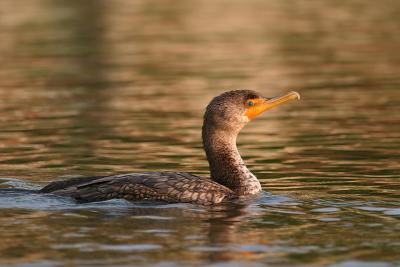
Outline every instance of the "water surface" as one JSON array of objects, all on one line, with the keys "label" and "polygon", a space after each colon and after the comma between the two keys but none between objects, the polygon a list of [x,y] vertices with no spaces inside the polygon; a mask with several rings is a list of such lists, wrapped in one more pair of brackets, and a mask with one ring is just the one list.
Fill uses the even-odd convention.
[{"label": "water surface", "polygon": [[[122,1],[50,1],[46,0],[20,1],[3,0],[0,5],[0,176],[0,264],[31,266],[106,265],[113,266],[141,265],[164,266],[208,265],[213,266],[395,266],[400,264],[400,67],[400,5],[398,1],[385,0],[376,3],[363,1]],[[251,88],[271,97],[289,90],[298,90],[303,99],[272,110],[247,126],[239,137],[239,148],[248,166],[260,180],[265,191],[259,198],[211,208],[183,204],[131,203],[121,200],[78,205],[70,199],[29,193],[51,181],[75,175],[102,175],[118,173],[163,170],[178,170],[208,176],[208,169],[200,139],[203,108],[212,97],[227,89]]]}]

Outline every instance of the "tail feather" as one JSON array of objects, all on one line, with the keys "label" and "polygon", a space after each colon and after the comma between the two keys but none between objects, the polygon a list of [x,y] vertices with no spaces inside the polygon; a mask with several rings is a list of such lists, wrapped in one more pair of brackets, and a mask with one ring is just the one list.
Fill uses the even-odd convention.
[{"label": "tail feather", "polygon": [[50,193],[70,187],[78,186],[85,183],[92,182],[98,179],[104,178],[106,176],[95,176],[93,177],[80,177],[72,178],[65,180],[58,181],[52,182],[41,189],[40,188],[39,193]]}]

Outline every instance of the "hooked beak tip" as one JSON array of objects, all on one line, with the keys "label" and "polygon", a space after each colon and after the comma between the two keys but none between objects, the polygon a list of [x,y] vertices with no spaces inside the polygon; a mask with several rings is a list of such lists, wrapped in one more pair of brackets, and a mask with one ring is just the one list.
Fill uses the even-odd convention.
[{"label": "hooked beak tip", "polygon": [[301,98],[300,94],[299,93],[295,91],[292,91],[288,93],[291,94],[293,99],[295,99],[300,100]]}]

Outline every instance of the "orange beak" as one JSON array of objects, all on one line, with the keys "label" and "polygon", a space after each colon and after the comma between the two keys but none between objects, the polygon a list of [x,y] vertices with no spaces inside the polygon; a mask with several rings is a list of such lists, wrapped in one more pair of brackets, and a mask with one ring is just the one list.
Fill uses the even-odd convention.
[{"label": "orange beak", "polygon": [[300,98],[300,94],[294,91],[293,91],[284,95],[276,97],[269,99],[260,99],[249,100],[253,102],[253,105],[247,108],[245,114],[249,119],[250,120],[261,114],[266,111],[274,107],[289,101],[292,100],[299,100]]}]

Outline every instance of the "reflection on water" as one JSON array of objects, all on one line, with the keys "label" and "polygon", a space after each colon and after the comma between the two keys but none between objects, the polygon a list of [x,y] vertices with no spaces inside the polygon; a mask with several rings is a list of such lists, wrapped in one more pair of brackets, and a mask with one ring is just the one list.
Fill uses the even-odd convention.
[{"label": "reflection on water", "polygon": [[[40,266],[59,264],[121,265],[132,264],[164,264],[168,265],[250,263],[278,265],[391,266],[399,263],[400,237],[400,110],[399,1],[387,0],[378,3],[358,1],[186,1],[49,1],[45,0],[23,1],[3,0],[0,4],[0,168],[0,239],[0,264],[32,264]],[[269,97],[296,88],[302,95],[302,101],[276,109],[250,124],[239,137],[239,147],[247,164],[260,179],[266,193],[250,202],[239,202],[216,208],[206,208],[180,204],[132,203],[118,200],[77,206],[71,199],[35,195],[27,192],[59,177],[69,175],[100,175],[132,171],[177,170],[207,175],[208,169],[201,146],[200,131],[204,106],[214,95],[231,88],[255,88]]]}]

